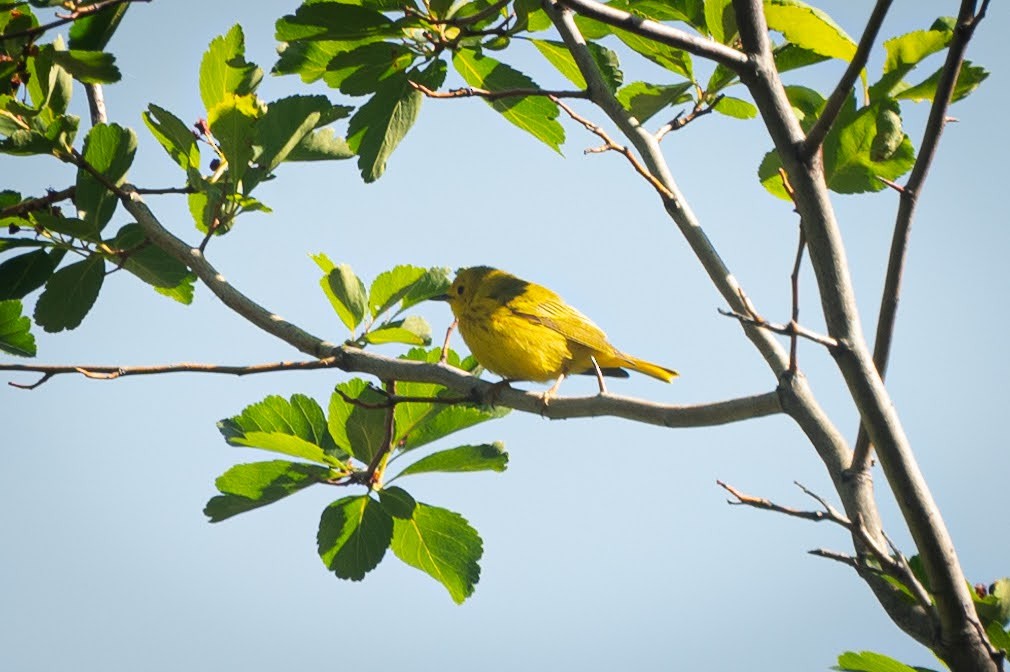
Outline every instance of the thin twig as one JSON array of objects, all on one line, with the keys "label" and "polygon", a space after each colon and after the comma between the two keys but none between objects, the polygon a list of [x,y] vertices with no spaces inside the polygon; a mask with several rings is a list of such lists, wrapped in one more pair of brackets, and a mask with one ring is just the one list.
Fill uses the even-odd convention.
[{"label": "thin twig", "polygon": [[827,559],[833,560],[849,566],[858,571],[867,569],[879,571],[868,567],[864,564],[860,562],[858,558],[838,552],[825,549],[815,549],[808,551],[808,554]]},{"label": "thin twig", "polygon": [[[975,1],[962,0],[958,19],[926,124],[920,148],[906,185],[899,191],[900,198],[881,298],[874,344],[873,361],[882,380],[886,377],[912,223],[918,198],[937,151],[968,44],[978,24],[984,17],[990,0],[984,0],[978,12],[974,13]],[[864,426],[860,424],[854,449],[850,473],[857,473],[868,468],[871,457],[871,445],[869,436]]]},{"label": "thin twig", "polygon": [[786,324],[777,324],[769,322],[760,316],[751,316],[720,308],[717,311],[724,316],[734,318],[745,324],[755,326],[772,332],[791,337],[801,337],[807,339],[831,349],[841,348],[841,343],[836,339],[810,330],[792,321]]},{"label": "thin twig", "polygon": [[765,498],[754,497],[743,493],[734,487],[718,479],[717,484],[731,494],[736,500],[727,500],[730,505],[743,505],[816,522],[828,521],[833,522],[847,528],[851,526],[851,522],[832,508],[813,511],[796,509],[779,505]]},{"label": "thin twig", "polygon": [[513,97],[520,97],[539,96],[555,98],[576,98],[589,99],[588,91],[582,90],[547,90],[536,88],[517,88],[494,91],[471,87],[465,87],[444,91],[436,91],[414,81],[408,80],[409,85],[429,98],[438,99],[449,99],[471,97],[479,97],[491,101]]},{"label": "thin twig", "polygon": [[569,106],[552,95],[551,99],[574,120],[599,137],[604,141],[604,148],[587,150],[587,154],[610,150],[620,153],[631,163],[636,172],[648,181],[664,200],[673,199],[673,194],[659,179],[649,172],[628,147],[615,143],[602,128],[578,114]]},{"label": "thin twig", "polygon": [[[920,605],[928,609],[932,607],[932,601],[928,593],[912,572],[903,556],[899,552],[895,558],[881,547],[858,518],[854,521],[845,516],[823,498],[796,481],[795,483],[803,492],[817,501],[824,508],[815,511],[797,509],[776,504],[770,500],[745,494],[732,486],[717,480],[717,484],[729,492],[736,500],[729,500],[730,505],[744,505],[816,522],[827,521],[832,522],[848,530],[873,556],[879,564],[884,573],[895,578],[906,586]],[[861,562],[858,567],[866,567]]]},{"label": "thin twig", "polygon": [[877,0],[852,59],[826,103],[820,115],[804,140],[800,150],[800,155],[808,159],[820,148],[826,136],[848,98],[852,88],[864,67],[891,4],[893,0]]},{"label": "thin twig", "polygon": [[439,360],[439,363],[445,364],[448,358],[450,338],[453,332],[458,325],[458,320],[454,319],[447,329],[443,343]]},{"label": "thin twig", "polygon": [[76,192],[76,187],[72,186],[65,189],[57,191],[49,191],[46,196],[32,199],[27,199],[19,203],[0,210],[0,218],[14,217],[18,217],[27,213],[48,208],[57,202],[65,200],[74,196]]},{"label": "thin twig", "polygon": [[335,388],[334,392],[340,396],[346,403],[367,410],[382,410],[395,407],[399,404],[406,403],[444,404],[449,405],[465,403],[470,403],[474,401],[468,397],[431,397],[391,395],[387,391],[372,387],[377,392],[385,396],[384,401],[372,403],[351,396],[339,388]]},{"label": "thin twig", "polygon": [[0,34],[0,42],[10,39],[25,37],[33,39],[49,30],[75,21],[98,12],[112,6],[137,2],[151,2],[151,0],[103,0],[91,5],[80,6],[68,15],[56,15],[60,17],[51,22],[31,28],[10,33]]},{"label": "thin twig", "polygon": [[102,380],[113,380],[123,377],[172,373],[209,373],[241,376],[282,371],[314,370],[334,367],[337,363],[336,358],[329,358],[298,361],[287,361],[246,365],[223,365],[204,363],[181,363],[162,365],[128,366],[102,365],[40,365],[0,363],[0,371],[43,373],[42,380],[30,385],[9,382],[8,385],[22,389],[34,389],[58,374],[79,374],[91,379]]},{"label": "thin twig", "polygon": [[685,114],[682,110],[669,122],[656,131],[655,135],[656,141],[661,141],[664,136],[671,132],[679,130],[698,118],[713,112],[715,107],[725,96],[725,94],[719,94],[712,102],[706,105],[700,100],[695,104],[691,112]]}]

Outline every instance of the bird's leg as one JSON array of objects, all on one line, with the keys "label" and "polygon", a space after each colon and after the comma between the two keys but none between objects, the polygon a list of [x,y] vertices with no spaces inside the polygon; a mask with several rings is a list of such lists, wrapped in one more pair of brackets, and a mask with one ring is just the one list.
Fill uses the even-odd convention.
[{"label": "bird's leg", "polygon": [[554,396],[563,380],[566,378],[566,373],[562,372],[557,379],[550,389],[543,393],[543,402],[546,407],[549,403],[550,399]]},{"label": "bird's leg", "polygon": [[601,369],[595,357],[596,356],[589,356],[593,364],[597,378],[599,386],[599,390],[601,395],[607,394],[607,389],[605,383],[603,374]]},{"label": "bird's leg", "polygon": [[446,363],[449,349],[449,343],[451,334],[458,324],[458,319],[453,321],[447,330],[443,344],[439,361],[440,365]]}]

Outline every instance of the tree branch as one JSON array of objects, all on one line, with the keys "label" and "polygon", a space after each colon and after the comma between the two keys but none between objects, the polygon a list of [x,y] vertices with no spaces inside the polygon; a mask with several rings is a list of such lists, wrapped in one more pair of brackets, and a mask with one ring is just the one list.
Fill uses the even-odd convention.
[{"label": "tree branch", "polygon": [[799,155],[808,159],[819,149],[834,122],[858,77],[865,66],[871,50],[878,36],[881,26],[893,0],[877,0],[852,59],[832,93],[827,100],[821,114],[802,143]]},{"label": "tree branch", "polygon": [[98,12],[112,6],[137,2],[149,2],[153,0],[103,0],[94,4],[78,7],[68,15],[59,15],[57,20],[28,29],[7,33],[0,33],[0,42],[11,39],[26,37],[33,39],[49,30],[75,21]]},{"label": "tree branch", "polygon": [[[7,383],[22,389],[33,389],[61,374],[78,374],[92,379],[109,380],[132,376],[178,373],[206,373],[242,376],[283,371],[299,371],[333,368],[372,375],[382,380],[418,381],[438,384],[461,394],[456,403],[484,399],[494,388],[496,405],[541,415],[550,419],[610,416],[671,428],[715,426],[781,413],[782,409],[777,391],[716,402],[690,405],[669,405],[606,393],[587,397],[554,397],[545,408],[541,394],[508,387],[480,379],[462,370],[446,365],[391,358],[344,346],[336,347],[332,356],[306,361],[289,361],[236,366],[195,363],[144,366],[0,364],[0,371],[42,373],[42,377],[34,385]],[[398,403],[421,400],[408,398],[395,398]],[[274,333],[284,341],[283,333]]]},{"label": "tree branch", "polygon": [[[969,42],[979,21],[984,17],[989,1],[984,1],[978,15],[974,14],[975,1],[962,0],[958,19],[926,124],[920,149],[906,185],[899,191],[900,198],[881,298],[874,343],[873,360],[881,379],[885,378],[889,360],[910,233],[918,197],[933,161],[947,120],[947,112],[952,102],[953,94]],[[859,426],[851,470],[859,472],[869,466],[871,445],[866,428]]]},{"label": "tree branch", "polygon": [[408,84],[428,97],[436,99],[446,99],[470,97],[479,97],[492,101],[512,97],[523,97],[536,96],[556,98],[589,98],[589,91],[579,90],[547,90],[536,88],[519,88],[494,91],[470,87],[459,88],[441,92],[433,90],[409,79]]},{"label": "tree branch", "polygon": [[611,7],[593,0],[557,0],[557,4],[564,6],[580,14],[659,42],[717,62],[737,73],[746,64],[746,57],[738,51],[713,40],[700,37]]},{"label": "tree branch", "polygon": [[836,361],[871,439],[877,447],[881,465],[922,558],[933,593],[941,627],[937,637],[926,643],[954,669],[995,670],[977,627],[978,621],[953,544],[913,455],[896,410],[874,366],[862,332],[843,245],[827,191],[819,155],[806,160],[799,152],[804,137],[774,66],[761,0],[733,0],[742,43],[753,68],[741,72],[741,80],[749,88],[796,192],[797,207],[806,235],[811,261],[821,295],[821,302],[829,335],[847,346],[835,351]]},{"label": "tree branch", "polygon": [[107,111],[105,104],[103,90],[101,84],[85,83],[85,90],[89,106],[89,110],[92,126],[108,123]]}]

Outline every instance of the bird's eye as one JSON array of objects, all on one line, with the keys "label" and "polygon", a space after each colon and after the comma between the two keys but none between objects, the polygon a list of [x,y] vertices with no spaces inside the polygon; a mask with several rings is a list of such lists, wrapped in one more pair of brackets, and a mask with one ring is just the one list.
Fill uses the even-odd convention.
[{"label": "bird's eye", "polygon": [[461,285],[457,287],[457,293],[458,295],[462,295],[464,292],[464,287]]}]

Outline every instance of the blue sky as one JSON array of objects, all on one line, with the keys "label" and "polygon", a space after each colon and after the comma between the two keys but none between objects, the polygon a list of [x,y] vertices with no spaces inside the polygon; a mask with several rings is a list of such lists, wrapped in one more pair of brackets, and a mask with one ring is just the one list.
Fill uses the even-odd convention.
[{"label": "blue sky", "polygon": [[[325,403],[340,372],[326,371],[237,378],[181,375],[102,382],[62,376],[31,392],[0,386],[5,423],[0,526],[0,667],[16,671],[407,667],[415,670],[612,669],[826,670],[843,650],[875,649],[911,664],[939,667],[932,655],[899,633],[850,569],[805,554],[810,548],[848,549],[844,530],[727,505],[716,478],[786,505],[810,507],[794,480],[833,500],[828,475],[797,428],[783,416],[718,428],[672,431],[611,419],[551,421],[519,414],[466,431],[456,443],[504,440],[512,458],[505,474],[418,477],[411,490],[418,499],[461,512],[484,537],[482,576],[474,597],[457,607],[435,581],[390,557],[361,583],[338,581],[315,554],[315,530],[322,507],[344,493],[318,487],[271,507],[211,526],[201,513],[216,476],[233,464],[264,456],[225,445],[214,424],[269,394],[307,393]],[[771,390],[776,381],[733,322],[716,314],[722,303],[651,190],[618,155],[581,153],[598,139],[568,122],[563,158],[507,123],[480,100],[430,101],[378,184],[362,185],[353,162],[284,166],[260,196],[275,212],[245,217],[230,235],[212,242],[207,256],[242,292],[313,333],[337,342],[347,335],[318,288],[318,269],[307,255],[319,252],[352,265],[366,281],[397,263],[436,266],[494,265],[549,286],[603,326],[617,347],[682,372],[671,386],[640,376],[611,383],[611,391],[675,404],[711,401]],[[1010,543],[997,521],[1005,509],[1005,387],[1010,368],[1005,352],[1008,233],[1004,213],[1007,83],[1001,39],[1010,25],[996,2],[968,52],[993,73],[977,93],[956,106],[918,208],[889,378],[890,390],[972,583],[1010,574]],[[797,223],[788,206],[764,193],[754,175],[769,142],[761,125],[712,115],[663,140],[672,171],[711,238],[760,311],[772,320],[786,320]],[[111,46],[125,77],[105,91],[111,119],[136,128],[141,142],[130,181],[152,187],[182,184],[182,175],[145,130],[139,115],[151,101],[190,121],[202,115],[197,84],[199,60],[210,39],[241,22],[249,58],[268,70],[274,60],[273,20],[296,4],[162,1],[134,6]],[[193,361],[241,364],[300,358],[290,347],[247,325],[199,286],[193,306],[181,306],[116,273],[80,329],[56,336],[37,331],[40,363],[129,364]],[[872,333],[897,198],[881,194],[835,199],[866,329]],[[829,356],[804,342],[799,362],[836,424],[854,438],[857,418]],[[53,161],[0,158],[4,186],[34,194],[73,183],[73,172]],[[884,35],[925,27],[957,3],[897,3]],[[148,201],[166,226],[195,244],[199,241],[182,198],[153,196]],[[824,6],[851,35],[859,35],[869,3],[829,3]],[[887,534],[910,553],[910,542],[876,469]],[[533,52],[507,58],[545,86],[565,86]],[[803,274],[801,320],[813,329],[822,325],[810,272]],[[259,92],[267,100],[306,90],[295,78],[267,78]],[[444,304],[420,309],[440,335],[451,318]],[[910,109],[904,122],[917,146],[926,107]],[[592,394],[595,381],[567,380],[560,394]],[[838,76],[840,65],[814,70],[807,83]],[[629,61],[627,80],[658,75]]]}]

